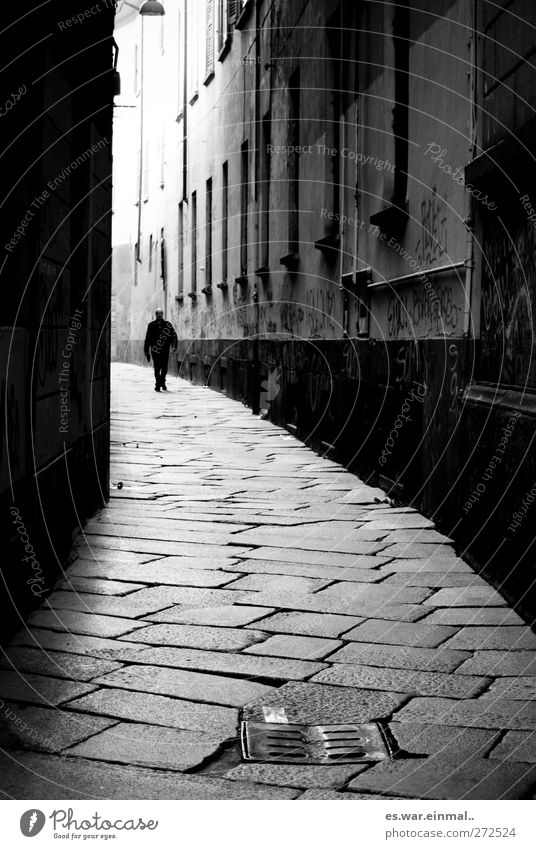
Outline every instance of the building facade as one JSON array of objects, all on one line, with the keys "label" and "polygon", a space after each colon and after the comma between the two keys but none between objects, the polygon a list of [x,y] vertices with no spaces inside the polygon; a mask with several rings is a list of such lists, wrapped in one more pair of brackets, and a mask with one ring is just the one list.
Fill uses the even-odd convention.
[{"label": "building facade", "polygon": [[167,0],[165,19],[153,23],[149,45],[142,51],[139,21],[125,28],[130,79],[137,80],[136,55],[153,65],[153,111],[140,116],[139,93],[125,111],[137,140],[138,167],[131,166],[130,230],[115,241],[117,357],[141,362],[144,328],[155,307],[162,305],[179,333],[178,372],[185,377],[228,393],[287,428],[305,442],[384,487],[394,497],[425,511],[526,616],[536,609],[532,587],[530,519],[521,522],[523,499],[536,479],[530,452],[533,436],[532,289],[534,271],[532,161],[534,80],[531,34],[536,14],[529,2],[488,3],[483,0],[397,0],[382,3],[350,0],[247,0],[243,2]]},{"label": "building facade", "polygon": [[0,162],[2,231],[1,378],[2,452],[0,498],[4,539],[2,575],[2,631],[18,626],[24,613],[46,596],[69,553],[74,528],[108,498],[109,426],[109,330],[111,283],[111,203],[114,4],[103,0],[92,13],[85,3],[59,0],[37,6],[23,0],[3,10],[0,115],[3,141]]}]

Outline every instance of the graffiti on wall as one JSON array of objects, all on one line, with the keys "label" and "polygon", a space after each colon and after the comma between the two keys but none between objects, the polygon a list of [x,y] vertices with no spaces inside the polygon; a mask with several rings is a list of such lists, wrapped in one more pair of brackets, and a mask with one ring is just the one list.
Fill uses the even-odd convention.
[{"label": "graffiti on wall", "polygon": [[[25,475],[26,468],[25,444],[26,426],[25,387],[25,377],[27,373],[26,332],[18,329],[2,328],[0,332],[0,361],[4,364],[0,380],[0,413],[5,426],[0,445],[0,493]],[[6,369],[9,359],[9,371]]]},{"label": "graffiti on wall", "polygon": [[435,284],[435,292],[438,298],[431,299],[422,284],[410,286],[389,293],[384,292],[379,296],[375,312],[378,325],[377,331],[380,336],[389,340],[418,338],[445,337],[461,335],[463,326],[464,303],[463,286],[459,280],[451,283]]},{"label": "graffiti on wall", "polygon": [[420,235],[415,247],[414,255],[423,270],[430,267],[448,251],[447,220],[447,207],[444,199],[438,197],[435,186],[430,195],[421,201],[421,218]]},{"label": "graffiti on wall", "polygon": [[536,241],[534,228],[524,221],[513,233],[506,232],[499,222],[490,223],[484,230],[484,258],[482,280],[481,332],[482,336],[482,368],[486,379],[512,384],[524,384],[527,379],[536,386],[536,372],[532,361],[533,335],[533,311],[532,302],[536,285]]}]

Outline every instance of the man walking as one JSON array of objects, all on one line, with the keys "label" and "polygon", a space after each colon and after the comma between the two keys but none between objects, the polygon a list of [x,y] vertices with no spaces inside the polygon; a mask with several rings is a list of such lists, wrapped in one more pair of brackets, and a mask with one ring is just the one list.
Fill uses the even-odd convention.
[{"label": "man walking", "polygon": [[167,390],[165,381],[168,367],[169,352],[170,348],[175,352],[178,342],[177,335],[171,323],[164,320],[162,308],[155,311],[155,320],[148,324],[144,346],[144,351],[148,362],[150,362],[150,354],[152,354],[155,377],[155,391]]}]

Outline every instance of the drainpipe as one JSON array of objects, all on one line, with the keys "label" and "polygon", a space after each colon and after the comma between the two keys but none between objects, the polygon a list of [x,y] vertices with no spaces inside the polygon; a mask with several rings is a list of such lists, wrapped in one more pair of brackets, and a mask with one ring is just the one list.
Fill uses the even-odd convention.
[{"label": "drainpipe", "polygon": [[[471,315],[473,292],[474,250],[474,222],[472,212],[472,194],[466,191],[466,217],[464,222],[467,228],[466,247],[465,301],[464,321],[463,330],[464,348],[468,348],[469,338],[472,328]],[[475,145],[475,123],[474,112],[475,108],[476,62],[476,40],[477,6],[476,0],[468,0],[472,17],[472,23],[470,39],[470,69],[468,73],[469,85],[469,120],[468,125],[470,142],[469,161],[473,160]]]},{"label": "drainpipe", "polygon": [[187,77],[188,67],[188,0],[184,0],[183,33],[183,105],[182,112],[183,132],[182,193],[182,200],[186,202],[188,184],[187,179],[188,167],[187,144],[188,116],[188,81]]},{"label": "drainpipe", "polygon": [[[260,56],[260,13],[259,4],[255,4],[255,28],[256,32],[255,47],[255,125],[254,129],[255,135],[255,156],[254,160],[255,172],[255,184],[258,185],[260,158],[260,140],[262,136],[262,125],[260,115],[260,68],[259,64]],[[252,402],[252,412],[258,415],[260,411],[260,391],[259,344],[260,322],[259,293],[256,281],[252,297],[255,320],[255,332],[253,340],[253,372],[254,390]],[[259,217],[258,213],[259,195],[256,189],[254,194],[256,207],[255,219],[259,228]],[[259,245],[259,230],[257,230],[257,242]]]}]

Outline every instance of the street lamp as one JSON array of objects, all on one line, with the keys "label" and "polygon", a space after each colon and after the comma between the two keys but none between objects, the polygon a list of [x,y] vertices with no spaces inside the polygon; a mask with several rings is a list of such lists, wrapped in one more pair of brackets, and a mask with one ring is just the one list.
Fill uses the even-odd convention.
[{"label": "street lamp", "polygon": [[147,0],[142,6],[140,10],[139,14],[143,16],[161,16],[165,15],[165,11],[163,5],[157,0]]}]

